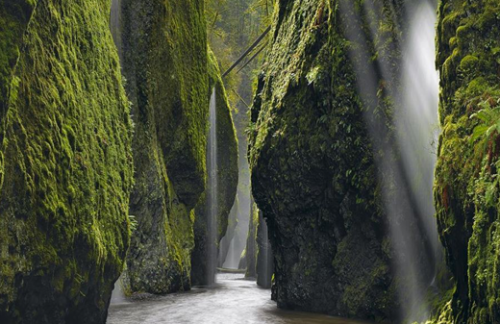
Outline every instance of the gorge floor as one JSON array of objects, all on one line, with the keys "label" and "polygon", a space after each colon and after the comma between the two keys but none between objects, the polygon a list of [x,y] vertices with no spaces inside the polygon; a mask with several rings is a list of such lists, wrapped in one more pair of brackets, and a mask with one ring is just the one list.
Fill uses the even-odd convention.
[{"label": "gorge floor", "polygon": [[136,324],[141,323],[148,324],[152,323],[159,324],[167,323],[172,324],[188,324],[192,323],[215,324],[258,324],[338,324],[363,324],[363,322],[338,318],[322,315],[278,310],[275,303],[270,300],[270,291],[258,287],[254,281],[245,280],[242,274],[217,274],[217,286],[213,288],[194,288],[191,292],[173,294],[149,300],[135,301],[125,300],[117,302],[113,302],[109,310],[108,324]]}]

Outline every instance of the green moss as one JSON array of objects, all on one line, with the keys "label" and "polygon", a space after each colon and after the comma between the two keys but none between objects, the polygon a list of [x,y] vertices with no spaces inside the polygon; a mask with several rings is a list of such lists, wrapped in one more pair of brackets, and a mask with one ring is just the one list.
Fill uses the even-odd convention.
[{"label": "green moss", "polygon": [[494,128],[499,117],[497,100],[500,93],[498,78],[500,66],[495,53],[500,44],[497,36],[500,31],[500,21],[497,13],[500,5],[497,1],[470,2],[461,1],[442,1],[439,8],[438,41],[438,66],[441,72],[442,86],[440,113],[443,132],[440,138],[436,172],[435,197],[440,235],[446,249],[448,265],[455,279],[455,290],[451,300],[436,317],[435,323],[452,323],[459,322],[488,323],[497,321],[499,309],[497,286],[499,254],[497,233],[499,198],[496,176],[498,166],[498,133],[487,130]]},{"label": "green moss", "polygon": [[467,55],[469,56],[464,57],[460,63],[460,68],[465,72],[473,72],[477,66],[478,64],[479,59],[476,57],[472,55]]},{"label": "green moss", "polygon": [[[397,311],[396,284],[389,266],[392,256],[391,249],[383,249],[384,220],[388,217],[382,209],[381,185],[375,160],[385,153],[377,148],[388,146],[392,135],[391,121],[394,107],[388,90],[391,76],[399,71],[389,69],[384,77],[374,72],[383,64],[397,68],[399,57],[399,20],[402,1],[340,1],[302,0],[276,3],[270,48],[266,56],[266,62],[258,81],[249,130],[249,157],[252,173],[252,189],[255,200],[267,221],[275,255],[275,285],[273,292],[279,307],[289,308],[370,319],[378,318],[395,319]],[[376,83],[373,89],[368,89],[370,100],[357,91],[358,80],[355,75],[373,75]],[[376,143],[368,128],[368,122],[379,127],[384,136]],[[369,21],[379,22],[374,30],[369,27]],[[351,29],[360,37],[349,38]],[[381,177],[389,179],[393,176],[388,172]],[[366,51],[367,57],[359,54]],[[390,58],[383,62],[381,58]]]},{"label": "green moss", "polygon": [[105,320],[106,310],[113,284],[120,274],[129,240],[128,203],[132,180],[131,127],[128,102],[122,86],[117,54],[108,28],[109,3],[101,0],[85,1],[42,1],[6,1],[1,4],[0,32],[1,36],[0,73],[2,88],[0,124],[0,154],[3,158],[3,180],[0,196],[0,313],[0,318],[17,322],[21,318],[28,322],[55,323],[66,320],[81,324],[83,313],[88,322],[101,322]]}]

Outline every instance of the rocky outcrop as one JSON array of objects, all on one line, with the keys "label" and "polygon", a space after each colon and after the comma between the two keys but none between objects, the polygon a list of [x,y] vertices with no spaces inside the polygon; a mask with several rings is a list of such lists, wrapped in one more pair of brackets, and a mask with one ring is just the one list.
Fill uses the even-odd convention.
[{"label": "rocky outcrop", "polygon": [[274,268],[274,258],[272,253],[272,249],[270,245],[268,234],[269,233],[266,221],[263,216],[263,214],[254,203],[252,210],[252,217],[249,225],[249,229],[246,246],[245,253],[242,257],[246,272],[245,277],[250,278],[256,278],[258,286],[265,288],[271,288]]},{"label": "rocky outcrop", "polygon": [[[398,92],[399,40],[404,11],[402,1],[301,0],[297,1],[279,1],[276,6],[270,47],[263,72],[260,76],[251,116],[249,157],[251,166],[253,195],[267,222],[274,255],[274,281],[273,292],[279,307],[375,320],[387,319],[394,322],[401,317],[397,291],[401,293],[401,300],[406,300],[405,289],[397,286],[410,280],[395,275],[396,252],[389,233],[390,225],[404,224],[409,230],[397,244],[413,247],[417,252],[413,261],[429,269],[427,238],[418,225],[418,217],[413,212],[411,197],[404,189],[410,186],[404,184],[393,133],[394,94]],[[429,279],[426,272],[421,276]]]},{"label": "rocky outcrop", "polygon": [[[209,244],[218,246],[219,242],[225,235],[228,228],[228,217],[235,200],[238,182],[238,144],[231,111],[215,55],[210,50],[209,55],[209,78],[210,90],[207,95],[212,96],[212,90],[215,86],[216,105],[217,135],[217,181],[218,185],[217,196],[217,225],[216,242],[207,242],[208,220],[209,214],[208,210],[209,206],[208,202],[209,194],[205,192],[196,209],[195,232],[195,247],[192,254],[192,266],[191,277],[193,284],[200,285],[207,284],[207,278],[210,267],[214,268],[216,264],[208,265],[208,254]],[[212,261],[217,262],[216,258]]]},{"label": "rocky outcrop", "polygon": [[499,269],[497,265],[500,260],[499,239],[499,188],[498,175],[500,151],[498,127],[500,100],[500,87],[498,82],[500,74],[500,20],[498,16],[500,4],[494,0],[476,2],[443,0],[439,7],[438,42],[437,62],[441,76],[440,121],[443,130],[439,141],[438,160],[435,185],[435,199],[440,237],[446,249],[447,263],[455,280],[454,295],[439,315],[438,323],[496,323],[500,321]]},{"label": "rocky outcrop", "polygon": [[110,5],[106,0],[77,1],[37,1],[8,0],[0,2],[0,323],[104,323],[113,285],[120,274],[129,242],[128,202],[132,181],[131,126],[128,102],[122,85],[118,58],[109,30],[108,20]]},{"label": "rocky outcrop", "polygon": [[206,172],[205,159],[209,85],[208,81],[206,32],[203,1],[122,0],[121,22],[123,33],[121,39],[123,58],[122,66],[124,75],[127,80],[126,89],[132,105],[132,114],[135,125],[133,144],[135,170],[135,186],[131,195],[130,212],[135,218],[137,225],[132,237],[127,262],[126,284],[131,292],[145,292],[162,294],[190,288],[191,252],[194,246],[194,209],[205,188]]}]

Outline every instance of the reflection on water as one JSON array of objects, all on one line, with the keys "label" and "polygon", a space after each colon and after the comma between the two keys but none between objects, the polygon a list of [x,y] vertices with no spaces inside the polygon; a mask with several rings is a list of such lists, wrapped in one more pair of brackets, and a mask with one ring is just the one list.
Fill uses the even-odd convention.
[{"label": "reflection on water", "polygon": [[164,323],[175,324],[238,324],[242,323],[297,324],[363,324],[363,322],[336,318],[323,315],[293,312],[278,310],[275,303],[270,300],[270,291],[258,288],[255,282],[244,280],[242,274],[218,274],[217,279],[217,287],[213,289],[194,289],[190,292],[174,294],[143,301],[130,301],[126,303],[110,305],[108,324]]}]

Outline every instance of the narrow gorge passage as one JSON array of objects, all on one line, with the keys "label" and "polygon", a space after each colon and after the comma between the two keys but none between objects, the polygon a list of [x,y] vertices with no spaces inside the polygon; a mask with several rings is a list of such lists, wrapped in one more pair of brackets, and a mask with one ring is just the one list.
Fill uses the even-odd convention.
[{"label": "narrow gorge passage", "polygon": [[0,324],[479,324],[500,324],[500,0],[0,0]]},{"label": "narrow gorge passage", "polygon": [[107,324],[134,324],[138,323],[149,324],[165,324],[169,323],[184,324],[218,324],[222,323],[253,324],[306,324],[370,324],[365,322],[331,317],[324,315],[286,311],[277,309],[275,303],[270,300],[270,290],[259,288],[254,281],[245,279],[242,274],[217,274],[217,286],[213,288],[195,288],[189,292],[172,294],[166,296],[140,300],[121,300],[111,304]]}]

